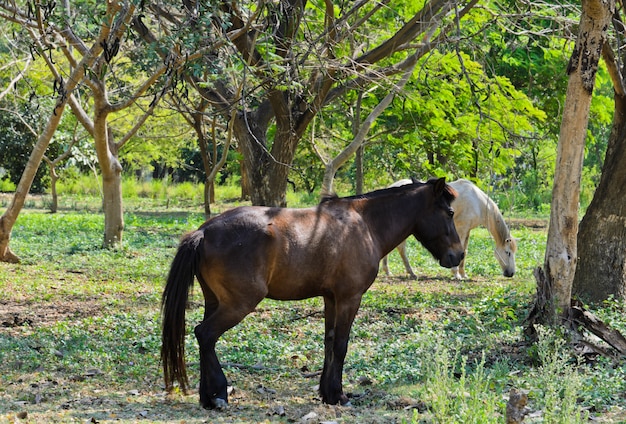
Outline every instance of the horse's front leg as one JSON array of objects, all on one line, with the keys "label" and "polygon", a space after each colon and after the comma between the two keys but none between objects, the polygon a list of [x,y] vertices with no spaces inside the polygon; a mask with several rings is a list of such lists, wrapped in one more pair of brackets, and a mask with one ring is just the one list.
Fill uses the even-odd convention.
[{"label": "horse's front leg", "polygon": [[466,279],[467,277],[465,269],[465,259],[467,256],[467,251],[469,243],[469,233],[465,234],[462,238],[461,233],[458,233],[461,239],[464,247],[464,255],[458,266],[451,268],[454,278],[461,280]]},{"label": "horse's front leg", "polygon": [[324,297],[325,307],[325,325],[324,348],[324,362],[322,374],[320,380],[320,386],[319,390],[322,397],[322,401],[330,404],[328,394],[333,390],[329,384],[329,377],[330,365],[333,360],[333,349],[335,337],[335,314],[336,310],[334,297]]},{"label": "horse's front leg", "polygon": [[388,265],[388,255],[387,255],[382,258],[382,269],[386,276],[390,276],[390,273]]},{"label": "horse's front leg", "polygon": [[406,271],[410,276],[413,279],[417,279],[417,277],[413,270],[408,259],[408,257],[406,251],[406,240],[405,240],[397,246],[397,249],[402,259]]},{"label": "horse's front leg", "polygon": [[320,392],[323,402],[332,405],[339,403],[343,405],[349,404],[348,397],[343,393],[342,380],[343,367],[347,350],[350,332],[353,321],[360,305],[361,297],[359,296],[347,301],[337,301],[335,298],[325,297],[325,353],[324,366],[320,382]]}]

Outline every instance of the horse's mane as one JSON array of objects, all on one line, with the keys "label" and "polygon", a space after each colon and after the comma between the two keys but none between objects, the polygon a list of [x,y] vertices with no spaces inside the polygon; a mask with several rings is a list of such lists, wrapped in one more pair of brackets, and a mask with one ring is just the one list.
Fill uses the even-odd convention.
[{"label": "horse's mane", "polygon": [[[392,193],[404,192],[408,189],[416,187],[420,187],[433,181],[437,178],[431,178],[425,183],[414,178],[411,178],[412,182],[407,184],[379,189],[366,193],[344,197],[340,197],[335,193],[323,195],[320,201],[320,204],[335,200],[347,200],[370,199],[388,195]],[[450,204],[458,195],[457,191],[454,188],[447,184],[446,183],[444,194],[446,199]]]},{"label": "horse's mane", "polygon": [[487,209],[493,212],[488,217],[489,226],[493,228],[492,235],[496,235],[499,240],[495,240],[498,245],[503,245],[508,238],[511,238],[509,229],[496,203],[488,196],[486,196],[487,200]]},{"label": "horse's mane", "polygon": [[322,195],[322,197],[320,201],[320,204],[330,201],[339,199],[340,197],[335,193],[329,193],[331,194],[326,194]]},{"label": "horse's mane", "polygon": [[[320,204],[335,200],[348,200],[371,199],[392,194],[392,192],[395,193],[403,192],[410,188],[423,186],[426,183],[424,183],[414,179],[412,183],[396,187],[378,189],[367,193],[360,194],[343,197],[339,197],[336,193],[326,194],[321,197]],[[450,201],[456,197],[455,194],[449,194],[453,196]],[[451,190],[455,193],[451,187],[447,186],[449,190]]]}]

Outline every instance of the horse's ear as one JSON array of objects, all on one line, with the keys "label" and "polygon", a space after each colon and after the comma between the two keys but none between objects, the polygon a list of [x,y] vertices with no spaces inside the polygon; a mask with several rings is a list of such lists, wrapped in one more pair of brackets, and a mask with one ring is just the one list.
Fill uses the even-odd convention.
[{"label": "horse's ear", "polygon": [[445,181],[445,177],[440,177],[442,178],[437,179],[434,184],[434,191],[437,196],[441,194],[445,191],[446,185]]}]

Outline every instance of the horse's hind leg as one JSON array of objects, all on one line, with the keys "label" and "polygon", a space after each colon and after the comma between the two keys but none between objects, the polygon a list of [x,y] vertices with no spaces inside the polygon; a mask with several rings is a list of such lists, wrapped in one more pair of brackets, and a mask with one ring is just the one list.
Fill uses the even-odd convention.
[{"label": "horse's hind leg", "polygon": [[209,409],[224,409],[228,402],[227,381],[216,353],[215,348],[216,342],[223,333],[237,324],[249,313],[253,310],[257,303],[250,307],[248,302],[243,302],[235,307],[224,303],[215,303],[209,304],[207,301],[207,308],[203,321],[195,329],[195,335],[199,343],[200,357],[200,383],[199,390],[200,402],[203,407]]},{"label": "horse's hind leg", "polygon": [[227,388],[227,381],[220,364],[215,351],[215,345],[220,335],[211,328],[206,318],[202,323],[195,327],[195,334],[199,344],[200,358],[200,381],[199,390],[200,402],[203,407],[211,409],[216,408],[221,409],[225,407],[228,401]]},{"label": "horse's hind leg", "polygon": [[387,255],[382,258],[382,267],[384,272],[386,276],[390,276],[390,274],[388,266],[388,255]]}]

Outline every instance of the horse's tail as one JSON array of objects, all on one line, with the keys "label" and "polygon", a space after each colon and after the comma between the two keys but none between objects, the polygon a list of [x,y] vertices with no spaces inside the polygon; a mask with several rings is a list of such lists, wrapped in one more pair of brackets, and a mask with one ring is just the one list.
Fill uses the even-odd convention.
[{"label": "horse's tail", "polygon": [[193,285],[198,268],[202,242],[204,238],[204,232],[199,230],[188,234],[181,240],[178,250],[172,262],[167,281],[162,297],[161,307],[162,313],[162,336],[161,359],[163,367],[166,390],[171,390],[174,382],[178,382],[180,389],[186,392],[189,386],[185,362],[185,312],[190,290]]}]

